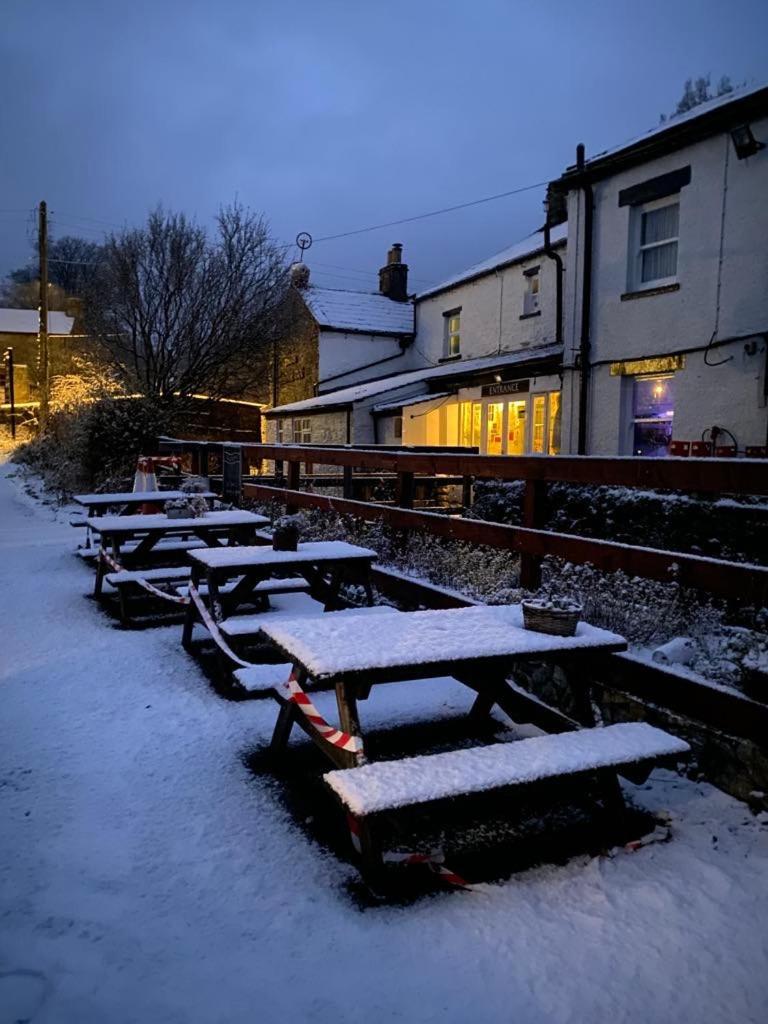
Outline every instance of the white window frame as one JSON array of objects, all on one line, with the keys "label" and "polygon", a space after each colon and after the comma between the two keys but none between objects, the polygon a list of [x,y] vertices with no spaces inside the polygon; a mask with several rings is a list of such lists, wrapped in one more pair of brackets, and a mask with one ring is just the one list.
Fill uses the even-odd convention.
[{"label": "white window frame", "polygon": [[[444,358],[458,358],[461,354],[461,307],[443,312],[444,322]],[[452,321],[457,320],[457,329],[452,329]],[[455,351],[452,350],[452,344],[454,337],[456,341]]]},{"label": "white window frame", "polygon": [[[630,207],[630,243],[628,283],[628,291],[633,292],[645,291],[667,286],[678,282],[678,273],[680,253],[680,192],[669,196]],[[641,244],[643,215],[649,212],[671,206],[678,206],[678,234],[660,241],[646,244]],[[677,246],[675,270],[674,275],[647,281],[642,281],[642,258],[645,251],[671,244],[675,242]]]},{"label": "white window frame", "polygon": [[[525,288],[523,299],[523,316],[530,316],[536,313],[540,312],[541,306],[540,300],[541,288],[540,266],[524,270]],[[535,281],[536,286],[535,291],[533,287]]]}]

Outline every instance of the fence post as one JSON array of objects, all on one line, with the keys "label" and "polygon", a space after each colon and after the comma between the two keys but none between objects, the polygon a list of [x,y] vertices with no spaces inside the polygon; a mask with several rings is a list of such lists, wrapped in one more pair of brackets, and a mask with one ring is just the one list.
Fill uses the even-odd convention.
[{"label": "fence post", "polygon": [[342,489],[343,497],[346,499],[353,499],[353,471],[352,466],[345,466],[342,467],[343,480]]},{"label": "fence post", "polygon": [[[543,525],[545,514],[546,484],[543,480],[526,479],[524,487],[522,513],[522,526],[535,529]],[[520,559],[520,585],[527,590],[537,590],[541,584],[541,556],[522,552]]]},{"label": "fence post", "polygon": [[397,506],[404,508],[413,508],[414,488],[414,473],[407,471],[399,471],[397,475],[395,498]]},{"label": "fence post", "polygon": [[462,480],[462,505],[464,510],[471,508],[473,495],[473,477],[468,476],[464,476]]},{"label": "fence post", "polygon": [[[287,486],[288,490],[300,490],[300,479],[301,463],[298,461],[288,461]],[[298,507],[293,505],[288,504],[286,507],[286,513],[290,515],[294,514],[298,511]]]}]

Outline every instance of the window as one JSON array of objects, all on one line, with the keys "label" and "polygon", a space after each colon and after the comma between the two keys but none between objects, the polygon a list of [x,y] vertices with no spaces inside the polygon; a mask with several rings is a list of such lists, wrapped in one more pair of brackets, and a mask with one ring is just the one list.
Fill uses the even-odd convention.
[{"label": "window", "polygon": [[545,450],[545,436],[547,405],[547,397],[544,393],[539,395],[534,395],[532,399],[532,426],[531,449],[533,453],[539,453],[543,454]]},{"label": "window", "polygon": [[277,422],[276,436],[276,440],[278,444],[284,444],[284,427],[285,421],[282,419],[278,419]]},{"label": "window", "polygon": [[403,415],[398,415],[393,418],[393,433],[394,439],[399,441],[402,440],[403,432]]},{"label": "window", "polygon": [[479,448],[481,444],[482,404],[478,402],[462,402],[460,409],[460,431],[459,442],[461,446]]},{"label": "window", "polygon": [[311,443],[311,418],[293,419],[293,443],[300,444],[307,444]]},{"label": "window", "polygon": [[668,375],[635,377],[632,383],[632,453],[639,456],[658,457],[667,455],[672,435],[674,411],[674,376]]},{"label": "window", "polygon": [[632,208],[632,249],[629,290],[639,290],[672,282],[676,279],[677,271],[679,220],[679,201],[663,199]]},{"label": "window", "polygon": [[558,391],[549,392],[548,401],[548,440],[547,451],[549,455],[559,455],[561,448],[561,393]]},{"label": "window", "polygon": [[460,309],[444,312],[445,326],[444,355],[446,358],[455,357],[460,355]]},{"label": "window", "polygon": [[539,266],[525,271],[525,288],[523,308],[523,315],[528,316],[532,315],[540,311],[540,281]]}]

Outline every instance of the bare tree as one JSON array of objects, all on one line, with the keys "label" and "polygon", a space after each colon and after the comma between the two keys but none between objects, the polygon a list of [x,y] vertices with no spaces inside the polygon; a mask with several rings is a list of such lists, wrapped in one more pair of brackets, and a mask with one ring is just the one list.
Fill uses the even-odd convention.
[{"label": "bare tree", "polygon": [[[102,247],[98,243],[75,236],[65,235],[58,239],[51,239],[48,247],[49,309],[64,309],[67,297],[81,297],[92,279],[102,257]],[[0,290],[0,301],[9,306],[19,308],[36,308],[39,304],[39,279],[35,246],[35,257],[26,265],[9,272]]]},{"label": "bare tree", "polygon": [[257,387],[264,376],[271,344],[282,328],[289,282],[283,249],[274,242],[263,219],[237,204],[220,210],[213,236],[184,215],[158,210],[150,214],[146,226],[106,238],[100,270],[86,296],[86,329],[102,343],[128,388],[156,401],[181,405],[194,394],[215,399],[239,395]]}]

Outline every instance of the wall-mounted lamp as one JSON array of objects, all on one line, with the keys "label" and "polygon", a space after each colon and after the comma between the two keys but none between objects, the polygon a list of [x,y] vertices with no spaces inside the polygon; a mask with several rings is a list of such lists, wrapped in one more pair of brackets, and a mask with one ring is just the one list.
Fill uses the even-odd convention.
[{"label": "wall-mounted lamp", "polygon": [[731,130],[731,136],[738,160],[744,159],[755,154],[765,148],[765,144],[755,139],[750,124],[744,124]]},{"label": "wall-mounted lamp", "polygon": [[501,375],[497,373],[497,374],[494,375],[494,381],[497,383],[501,383],[502,379]]}]

